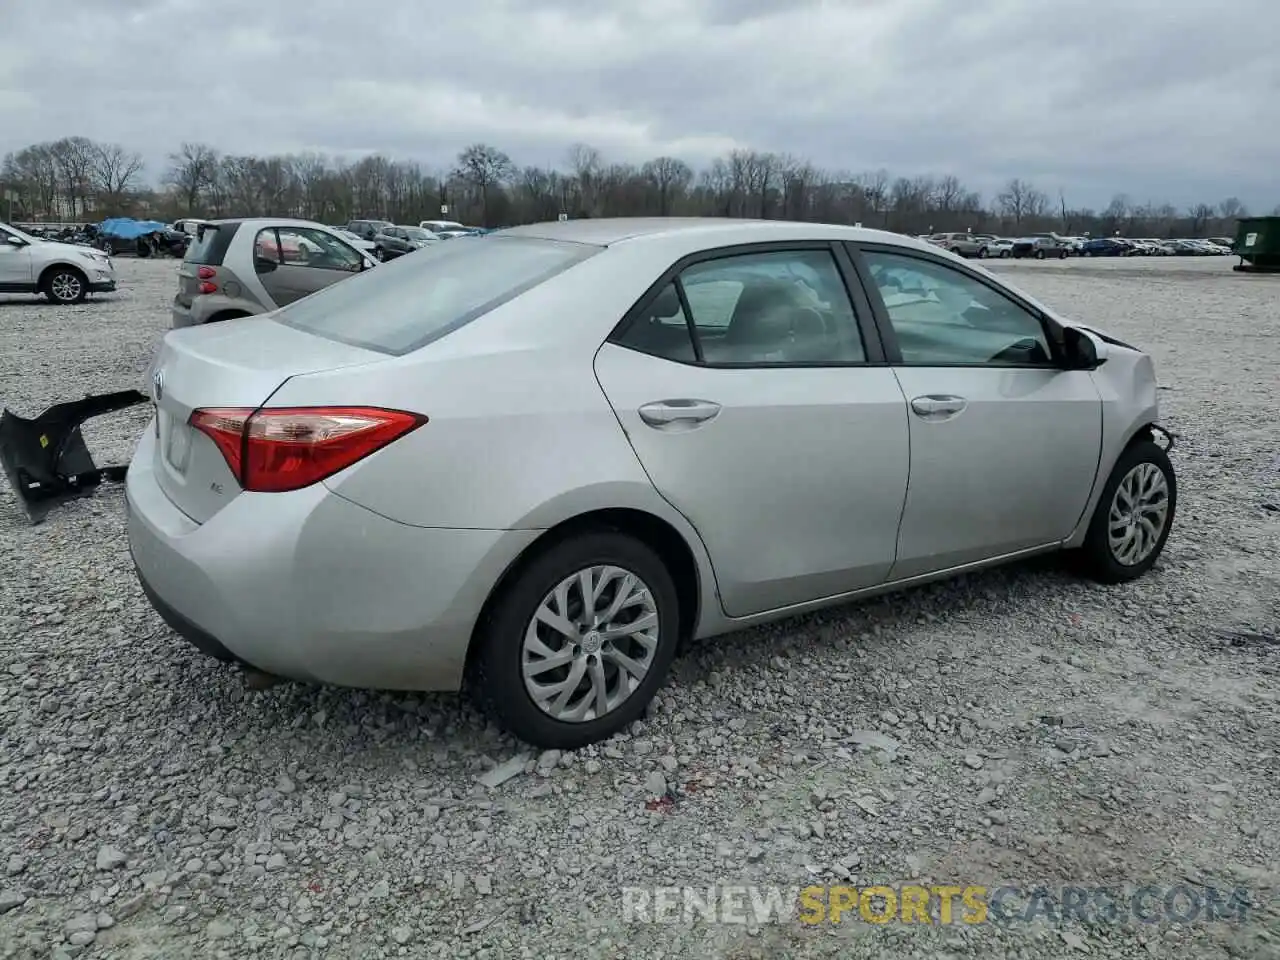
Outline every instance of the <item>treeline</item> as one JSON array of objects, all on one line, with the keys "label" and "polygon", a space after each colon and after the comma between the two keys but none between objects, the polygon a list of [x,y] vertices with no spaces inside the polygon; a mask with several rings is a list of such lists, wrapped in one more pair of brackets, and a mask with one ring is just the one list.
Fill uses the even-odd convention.
[{"label": "treeline", "polygon": [[488,227],[569,217],[648,216],[718,216],[856,223],[909,233],[960,231],[1007,233],[1046,231],[1155,237],[1235,235],[1235,219],[1248,213],[1236,197],[1182,209],[1117,194],[1105,210],[1077,209],[1026,180],[1014,178],[989,201],[951,175],[896,177],[884,170],[856,173],[824,170],[799,157],[738,149],[697,171],[681,159],[663,156],[638,164],[612,162],[588,144],[572,145],[560,167],[520,166],[495,146],[475,143],[460,152],[450,170],[435,170],[376,154],[351,162],[311,153],[265,157],[225,154],[204,143],[183,143],[160,173],[158,190],[147,185],[141,156],[118,145],[71,137],[30,146],[6,156],[0,169],[0,199],[8,199],[11,220],[91,220],[119,214],[150,217],[286,215],[339,224],[355,218],[382,218],[405,224],[443,217]]}]

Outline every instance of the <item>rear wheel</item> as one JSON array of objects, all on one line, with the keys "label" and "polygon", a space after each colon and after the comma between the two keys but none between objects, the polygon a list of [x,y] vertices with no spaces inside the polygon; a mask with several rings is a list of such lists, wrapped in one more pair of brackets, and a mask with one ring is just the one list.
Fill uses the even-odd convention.
[{"label": "rear wheel", "polygon": [[980,247],[977,253],[978,259],[986,259],[988,256],[988,251],[986,247]]},{"label": "rear wheel", "polygon": [[1175,516],[1177,489],[1173,467],[1165,449],[1149,439],[1132,444],[1121,454],[1102,492],[1084,542],[1074,558],[1081,572],[1093,579],[1110,584],[1126,582],[1142,576],[1153,566],[1164,548]]},{"label": "rear wheel", "polygon": [[376,260],[380,262],[386,262],[386,254],[383,248],[379,247],[375,247],[373,254]]},{"label": "rear wheel", "polygon": [[625,534],[603,530],[575,535],[548,548],[520,567],[499,591],[479,627],[469,683],[482,708],[516,737],[544,749],[575,749],[617,733],[638,718],[663,681],[677,647],[679,627],[678,596],[672,576],[659,556],[647,545]]},{"label": "rear wheel", "polygon": [[61,267],[55,269],[44,277],[43,291],[51,302],[65,305],[82,303],[86,298],[88,293],[87,278],[79,271],[73,268]]},{"label": "rear wheel", "polygon": [[1066,259],[1068,255],[1068,251],[1065,249],[1059,250],[1058,259]]},{"label": "rear wheel", "polygon": [[1041,260],[1045,259],[1046,255],[1045,251],[1042,249],[1038,249],[1035,253],[1035,258]]}]

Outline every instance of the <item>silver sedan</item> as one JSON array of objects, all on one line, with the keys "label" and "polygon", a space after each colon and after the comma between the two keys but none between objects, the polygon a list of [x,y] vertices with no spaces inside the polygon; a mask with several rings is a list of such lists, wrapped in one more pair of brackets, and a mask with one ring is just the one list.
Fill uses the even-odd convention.
[{"label": "silver sedan", "polygon": [[129,540],[138,575],[154,606],[178,632],[212,655],[299,680],[415,690],[470,688],[506,729],[536,745],[569,749],[606,737],[634,721],[657,690],[680,643],[1033,554],[1066,549],[1084,573],[1109,584],[1139,577],[1156,562],[1173,523],[1177,485],[1158,420],[1155,368],[1141,350],[1064,318],[975,265],[922,241],[880,231],[810,224],[713,220],[583,220],[515,228],[460,244],[440,244],[323,290],[266,316],[167,333],[151,370],[156,416],[142,437],[128,474]]}]

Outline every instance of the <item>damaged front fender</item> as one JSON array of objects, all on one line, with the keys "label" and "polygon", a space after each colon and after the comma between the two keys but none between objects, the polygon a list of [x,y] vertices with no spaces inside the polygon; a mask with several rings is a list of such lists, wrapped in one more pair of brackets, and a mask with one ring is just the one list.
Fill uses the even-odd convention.
[{"label": "damaged front fender", "polygon": [[97,467],[81,434],[81,425],[90,418],[150,401],[149,397],[137,390],[126,390],[53,405],[33,419],[22,418],[6,408],[0,416],[0,462],[32,524],[40,523],[55,506],[90,493],[104,479],[118,483],[126,477],[127,465]]}]

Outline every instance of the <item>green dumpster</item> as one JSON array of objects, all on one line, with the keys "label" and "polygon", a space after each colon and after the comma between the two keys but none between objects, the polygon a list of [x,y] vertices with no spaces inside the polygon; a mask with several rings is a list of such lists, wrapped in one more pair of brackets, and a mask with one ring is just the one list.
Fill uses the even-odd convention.
[{"label": "green dumpster", "polygon": [[1238,271],[1251,272],[1280,273],[1280,216],[1240,218],[1234,249],[1241,259],[1241,263],[1233,268]]}]

